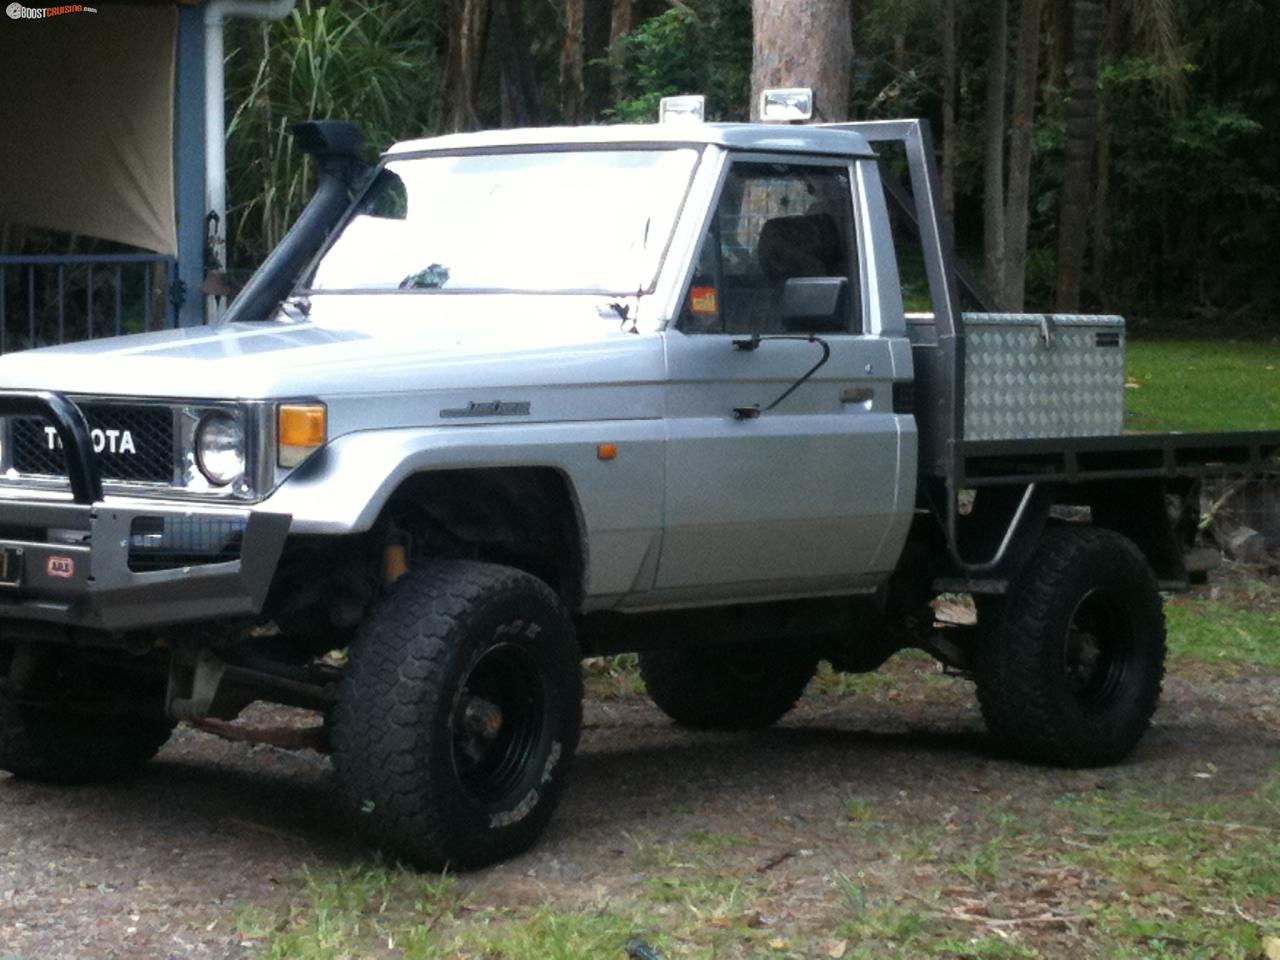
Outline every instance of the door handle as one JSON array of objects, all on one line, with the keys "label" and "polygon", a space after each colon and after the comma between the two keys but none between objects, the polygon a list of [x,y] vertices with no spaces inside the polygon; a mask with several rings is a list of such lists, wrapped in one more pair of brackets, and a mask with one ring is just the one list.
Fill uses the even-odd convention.
[{"label": "door handle", "polygon": [[874,400],[875,392],[872,387],[852,387],[841,390],[840,399],[841,404],[862,404]]}]

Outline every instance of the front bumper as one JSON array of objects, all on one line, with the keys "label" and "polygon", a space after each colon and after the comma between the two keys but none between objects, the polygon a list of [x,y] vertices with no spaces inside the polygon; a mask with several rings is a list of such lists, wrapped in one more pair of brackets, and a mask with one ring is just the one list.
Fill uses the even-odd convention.
[{"label": "front bumper", "polygon": [[[241,508],[104,497],[87,425],[76,407],[59,394],[0,392],[0,415],[40,416],[56,428],[63,444],[72,499],[44,498],[17,490],[0,494],[0,637],[6,621],[33,621],[116,633],[186,623],[252,616],[261,611],[290,527],[290,516]],[[182,558],[163,569],[151,569],[139,562],[147,536],[137,531],[234,529],[233,550]]]},{"label": "front bumper", "polygon": [[[0,583],[0,637],[6,620],[37,621],[115,632],[254,615],[261,611],[289,529],[290,516],[250,511],[198,510],[183,506],[98,503],[93,505],[0,500],[0,549],[7,554],[11,582]],[[184,524],[234,524],[242,528],[238,559],[146,571],[131,570],[131,531],[137,518],[155,521],[176,520]],[[21,539],[8,536],[14,530],[22,530]]]}]

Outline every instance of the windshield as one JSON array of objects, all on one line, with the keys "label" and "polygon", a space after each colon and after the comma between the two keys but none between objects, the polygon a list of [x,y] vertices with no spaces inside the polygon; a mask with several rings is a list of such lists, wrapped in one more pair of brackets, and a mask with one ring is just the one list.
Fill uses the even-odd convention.
[{"label": "windshield", "polygon": [[579,292],[624,295],[651,290],[699,154],[692,148],[648,150],[601,150],[425,157],[390,161],[318,263],[309,286],[312,292],[459,291]]}]

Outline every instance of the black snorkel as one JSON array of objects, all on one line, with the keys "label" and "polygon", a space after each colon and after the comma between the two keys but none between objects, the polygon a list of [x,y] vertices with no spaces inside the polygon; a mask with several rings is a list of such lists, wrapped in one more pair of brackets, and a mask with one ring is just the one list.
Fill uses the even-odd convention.
[{"label": "black snorkel", "polygon": [[363,160],[364,141],[360,126],[350,122],[323,120],[302,122],[292,127],[295,141],[301,151],[313,157],[319,182],[314,196],[278,245],[274,248],[230,306],[220,323],[270,320],[280,303],[290,292],[302,271],[321,248],[350,205],[354,188],[363,182],[370,168]]}]

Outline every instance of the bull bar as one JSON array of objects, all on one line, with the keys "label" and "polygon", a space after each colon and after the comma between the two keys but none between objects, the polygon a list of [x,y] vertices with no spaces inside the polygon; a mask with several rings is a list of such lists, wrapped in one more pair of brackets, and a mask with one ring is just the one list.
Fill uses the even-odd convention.
[{"label": "bull bar", "polygon": [[[213,619],[255,616],[262,610],[290,526],[291,516],[239,507],[119,497],[106,499],[88,425],[80,409],[65,395],[49,391],[0,391],[0,418],[21,416],[41,418],[53,427],[61,440],[71,499],[32,498],[29,491],[0,488],[0,637],[9,623],[30,621],[116,633]],[[156,523],[243,525],[236,559],[189,563],[169,569],[137,570],[131,568],[131,533],[140,517]]]}]

